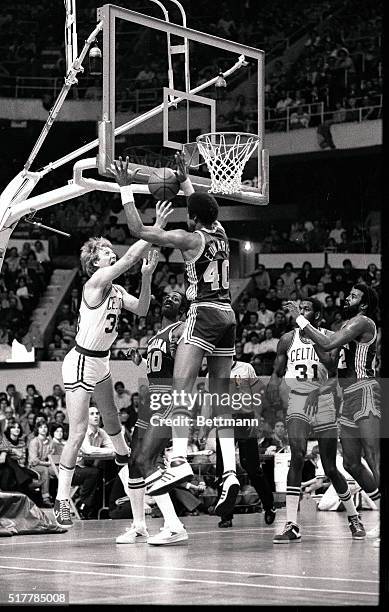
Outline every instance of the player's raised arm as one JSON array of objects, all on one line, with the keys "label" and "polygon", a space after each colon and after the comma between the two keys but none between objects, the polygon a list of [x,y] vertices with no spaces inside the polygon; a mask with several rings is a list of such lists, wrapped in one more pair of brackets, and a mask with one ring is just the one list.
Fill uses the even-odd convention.
[{"label": "player's raised arm", "polygon": [[332,351],[333,349],[340,348],[361,335],[365,330],[365,325],[363,317],[350,321],[340,330],[329,337],[314,328],[304,316],[300,314],[300,310],[297,304],[292,301],[286,303],[286,307],[289,311],[296,319],[297,325],[303,330],[307,337],[314,341],[314,343],[326,351]]},{"label": "player's raised arm", "polygon": [[[122,201],[130,231],[135,237],[143,239],[151,243],[161,246],[167,246],[184,250],[196,249],[201,243],[201,238],[196,234],[191,233],[184,230],[176,230],[166,231],[156,224],[153,226],[145,226],[142,221],[136,208],[131,186],[136,172],[128,172],[128,157],[124,163],[121,158],[111,166],[111,173],[115,178],[120,187]],[[165,215],[172,211],[171,206],[165,202],[157,205],[157,214],[162,211]]]},{"label": "player's raised arm", "polygon": [[294,332],[290,331],[283,335],[278,342],[276,358],[274,362],[273,371],[266,389],[266,394],[269,400],[273,403],[279,401],[279,389],[281,382],[286,370],[287,358],[287,351],[290,344],[291,338]]},{"label": "player's raised arm", "polygon": [[142,283],[139,298],[134,297],[122,288],[121,289],[123,300],[123,307],[127,310],[139,316],[146,316],[150,305],[151,293],[151,282],[153,273],[157,265],[159,257],[159,252],[156,248],[149,251],[147,259],[144,259],[141,271],[142,275]]}]

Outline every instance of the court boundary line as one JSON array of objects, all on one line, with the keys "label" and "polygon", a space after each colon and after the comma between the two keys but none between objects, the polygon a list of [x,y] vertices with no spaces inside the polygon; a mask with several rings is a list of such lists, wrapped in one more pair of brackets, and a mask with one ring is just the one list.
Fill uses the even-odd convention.
[{"label": "court boundary line", "polygon": [[[0,559],[10,559],[28,561],[49,562],[69,563],[83,565],[89,565],[99,567],[104,567],[109,566],[119,568],[146,569],[163,570],[166,568],[161,565],[152,565],[125,563],[113,563],[90,561],[73,560],[65,559],[49,559],[30,557],[8,556],[0,555]],[[268,577],[292,579],[332,580],[346,582],[363,582],[375,584],[379,584],[379,580],[357,579],[349,579],[336,577],[332,578],[327,576],[319,577],[305,575],[301,576],[294,575],[266,573],[258,570],[260,576]],[[202,568],[180,568],[173,566],[169,566],[169,569],[176,571],[191,572],[221,574],[228,574],[244,576],[254,576],[255,572],[245,572],[233,570],[206,569]]]},{"label": "court boundary line", "polygon": [[261,589],[279,589],[291,591],[303,591],[317,593],[322,592],[328,595],[333,594],[341,594],[357,596],[357,595],[373,597],[378,597],[378,593],[372,592],[352,591],[328,589],[321,589],[306,587],[297,587],[278,585],[267,585],[238,582],[232,582],[209,580],[205,580],[185,578],[179,578],[155,576],[143,576],[127,574],[121,574],[109,572],[91,572],[70,570],[47,568],[21,568],[17,566],[6,566],[0,565],[0,569],[27,571],[46,573],[86,575],[111,577],[119,579],[134,579],[150,581],[150,579],[155,580],[159,580],[163,582],[170,582],[179,583],[181,582],[203,584],[232,587],[245,587]]}]

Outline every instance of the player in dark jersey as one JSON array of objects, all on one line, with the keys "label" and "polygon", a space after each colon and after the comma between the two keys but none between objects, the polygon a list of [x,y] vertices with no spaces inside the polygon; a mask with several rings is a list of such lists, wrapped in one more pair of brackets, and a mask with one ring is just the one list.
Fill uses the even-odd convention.
[{"label": "player in dark jersey", "polygon": [[[150,538],[146,528],[144,506],[145,486],[154,480],[149,476],[156,471],[156,462],[161,452],[166,448],[171,436],[171,428],[161,422],[170,403],[162,400],[162,396],[171,397],[172,384],[176,343],[182,332],[183,323],[178,317],[185,311],[185,298],[181,293],[173,291],[162,300],[162,328],[149,341],[147,347],[147,368],[148,388],[142,384],[145,392],[139,407],[137,421],[132,435],[128,487],[133,516],[133,525],[115,540],[119,544],[132,544],[136,542],[146,541],[150,544],[156,545],[177,543],[188,539],[187,532],[175,513],[174,507],[168,494],[157,496],[156,502],[164,518],[164,528],[155,536]],[[143,359],[137,349],[129,349],[130,357],[138,366]],[[156,404],[157,410],[153,409]]]},{"label": "player in dark jersey", "polygon": [[[150,494],[157,495],[168,491],[178,483],[190,480],[194,474],[186,459],[187,453],[187,442],[190,425],[190,398],[204,355],[207,356],[210,385],[209,392],[220,398],[228,397],[232,357],[234,353],[236,323],[229,291],[229,242],[224,230],[218,221],[218,205],[214,197],[207,193],[194,193],[193,187],[187,175],[183,155],[177,154],[177,177],[187,198],[189,219],[188,224],[194,232],[180,229],[168,231],[156,231],[150,226],[144,226],[135,207],[131,193],[127,194],[132,178],[128,171],[128,161],[113,164],[112,172],[121,188],[122,200],[129,226],[134,236],[140,236],[156,245],[172,247],[181,250],[185,264],[187,290],[185,295],[191,303],[188,313],[182,342],[178,346],[174,369],[172,419],[173,452],[169,467],[162,475],[155,474],[156,478],[149,490]],[[218,418],[218,434],[221,446],[224,468],[222,493],[214,511],[220,515],[233,509],[239,488],[239,482],[236,476],[234,429],[230,422],[231,406],[219,401],[214,413]]]},{"label": "player in dark jersey", "polygon": [[[343,388],[343,407],[340,419],[344,467],[376,504],[380,498],[379,485],[380,479],[379,468],[380,414],[380,386],[375,377],[374,364],[376,352],[377,334],[376,326],[372,318],[377,308],[377,295],[373,289],[362,283],[353,286],[345,302],[344,313],[347,319],[341,329],[328,338],[309,324],[306,318],[300,315],[297,304],[289,301],[287,305],[291,313],[297,316],[296,323],[303,329],[305,334],[327,352],[339,347],[344,347],[346,356],[346,371],[340,380]],[[361,462],[362,452],[371,471],[367,470]],[[378,535],[376,529],[369,535]]]}]

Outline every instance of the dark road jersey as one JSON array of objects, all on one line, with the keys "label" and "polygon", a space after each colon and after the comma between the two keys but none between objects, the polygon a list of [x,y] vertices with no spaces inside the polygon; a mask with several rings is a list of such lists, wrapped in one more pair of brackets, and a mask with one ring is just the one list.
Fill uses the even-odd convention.
[{"label": "dark road jersey", "polygon": [[147,346],[147,375],[149,383],[150,391],[155,392],[161,391],[162,392],[171,391],[174,366],[174,359],[171,352],[172,332],[181,324],[181,320],[165,327],[150,339]]},{"label": "dark road jersey", "polygon": [[195,259],[185,262],[185,270],[186,296],[189,301],[199,303],[203,302],[222,303],[231,303],[231,299],[229,287],[229,242],[225,231],[219,222],[215,222],[214,229],[210,230],[204,228],[194,231],[202,237],[202,249]]},{"label": "dark road jersey", "polygon": [[373,337],[368,343],[362,343],[355,340],[350,341],[344,348],[345,352],[345,359],[346,367],[341,370],[342,386],[345,387],[359,380],[374,378],[375,376],[375,362],[377,343],[377,331],[374,323],[375,332]]}]

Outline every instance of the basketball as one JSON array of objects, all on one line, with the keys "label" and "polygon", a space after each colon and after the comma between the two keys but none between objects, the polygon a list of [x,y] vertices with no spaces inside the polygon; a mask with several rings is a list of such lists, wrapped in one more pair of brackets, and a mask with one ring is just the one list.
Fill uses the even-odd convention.
[{"label": "basketball", "polygon": [[180,184],[174,171],[166,167],[164,168],[158,168],[154,170],[149,179],[148,186],[150,192],[156,200],[165,201],[170,201],[176,196],[180,188]]}]

